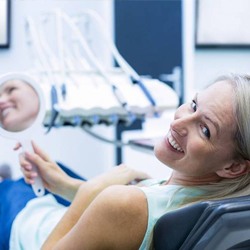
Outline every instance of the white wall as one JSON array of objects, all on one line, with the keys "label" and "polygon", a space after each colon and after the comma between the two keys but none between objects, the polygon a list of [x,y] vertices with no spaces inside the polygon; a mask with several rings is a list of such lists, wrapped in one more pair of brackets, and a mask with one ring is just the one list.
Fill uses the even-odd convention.
[{"label": "white wall", "polygon": [[195,80],[195,87],[200,89],[201,88],[217,77],[222,74],[235,73],[250,73],[250,49],[199,49],[195,51],[195,59],[194,57],[195,65],[195,70],[194,74]]},{"label": "white wall", "polygon": [[[56,8],[59,8],[71,15],[78,13],[85,8],[90,8],[98,11],[105,20],[108,29],[112,31],[113,19],[113,6],[112,0],[107,0],[103,1],[97,0],[31,0],[11,0],[11,45],[9,49],[0,49],[0,74],[12,71],[17,71],[28,70],[32,67],[34,62],[31,56],[30,50],[27,41],[25,30],[25,21],[27,16],[31,16],[37,20],[41,18],[41,14],[50,12]],[[51,158],[62,162],[68,165],[74,170],[88,178],[93,176],[114,165],[114,147],[101,142],[91,137],[78,128],[73,128],[65,127],[52,130],[47,136],[42,133],[35,135],[36,140],[51,156]],[[18,164],[17,153],[13,153],[12,147],[16,143],[2,138],[0,141],[0,163],[8,163],[13,166],[14,176],[17,177],[21,175]],[[103,43],[98,43],[96,49],[98,51],[100,58],[110,64],[110,54],[105,48]],[[96,132],[104,135],[113,140],[113,127],[99,126],[95,128]],[[57,39],[52,34],[50,39]]]},{"label": "white wall", "polygon": [[193,96],[194,92],[198,91],[204,87],[210,82],[218,76],[222,74],[226,74],[231,72],[238,73],[250,73],[250,49],[244,48],[246,49],[220,49],[216,48],[196,49],[195,46],[195,28],[196,16],[195,18],[196,9],[195,0],[183,0],[183,27],[184,69],[184,78],[186,98],[185,98],[188,102]]}]

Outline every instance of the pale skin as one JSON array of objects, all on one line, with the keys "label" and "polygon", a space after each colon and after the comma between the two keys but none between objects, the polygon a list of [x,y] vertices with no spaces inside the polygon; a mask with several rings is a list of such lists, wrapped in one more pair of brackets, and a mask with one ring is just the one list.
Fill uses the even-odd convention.
[{"label": "pale skin", "polygon": [[21,80],[14,79],[4,82],[0,87],[0,121],[1,125],[5,130],[13,132],[21,131],[28,128],[35,120],[39,112],[39,99],[37,94],[33,87],[27,83]]},{"label": "pale skin", "polygon": [[[46,188],[52,192],[62,196],[72,202],[67,212],[43,245],[43,250],[52,249],[79,249],[139,249],[146,231],[148,217],[147,202],[144,193],[135,186],[128,185],[133,179],[143,179],[149,177],[145,174],[134,170],[122,165],[109,172],[95,178],[87,182],[83,182],[73,179],[65,174],[37,145],[33,144],[35,154],[26,153],[25,158],[20,159],[26,182],[32,184],[36,174],[32,172],[30,162],[37,165]],[[213,85],[196,96],[192,102],[184,105],[177,109],[174,120],[171,124],[168,135],[158,142],[155,147],[155,155],[162,162],[173,169],[172,176],[166,184],[194,185],[203,185],[219,181],[224,178],[234,178],[249,172],[249,161],[235,158],[233,136],[234,132],[233,103],[233,92],[231,86],[224,81]]]}]

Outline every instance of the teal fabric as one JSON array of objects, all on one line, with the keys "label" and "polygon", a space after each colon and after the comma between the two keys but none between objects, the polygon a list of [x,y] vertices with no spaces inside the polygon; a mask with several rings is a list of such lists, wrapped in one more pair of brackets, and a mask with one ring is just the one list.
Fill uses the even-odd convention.
[{"label": "teal fabric", "polygon": [[204,192],[198,188],[192,187],[185,187],[177,185],[161,185],[165,181],[160,181],[157,183],[153,183],[150,185],[150,183],[145,183],[150,186],[146,187],[142,187],[140,188],[146,196],[148,205],[148,221],[147,230],[142,243],[140,247],[140,250],[150,249],[151,244],[152,240],[152,234],[154,226],[159,218],[164,214],[169,211],[171,211],[180,207],[186,197],[192,197],[201,196]]},{"label": "teal fabric", "polygon": [[[9,249],[18,250],[24,249],[35,250],[40,249],[41,245],[47,237],[50,232],[61,218],[67,209],[66,207],[59,204],[52,195],[49,194],[44,197],[31,200],[23,210],[18,215],[13,224],[11,235],[11,248]],[[148,180],[140,183],[138,188],[145,194],[148,204],[148,223],[147,230],[139,250],[150,249],[153,228],[158,218],[167,212],[180,207],[180,205],[186,197],[194,197],[202,194],[202,191],[197,188],[188,188],[176,185],[162,185],[166,180]],[[29,230],[29,234],[25,233]],[[26,230],[24,229],[26,224]]]},{"label": "teal fabric", "polygon": [[52,194],[47,194],[45,196],[33,199],[27,203],[26,207],[17,215],[13,223],[11,231],[10,240],[10,250],[36,250],[41,249],[42,245],[52,231],[63,216],[66,211],[67,211],[67,207],[58,203],[55,198]]}]

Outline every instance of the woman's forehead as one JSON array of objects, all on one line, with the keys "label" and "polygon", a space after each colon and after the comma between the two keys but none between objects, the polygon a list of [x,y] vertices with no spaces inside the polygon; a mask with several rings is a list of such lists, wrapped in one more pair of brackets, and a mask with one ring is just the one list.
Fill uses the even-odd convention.
[{"label": "woman's forehead", "polygon": [[0,86],[0,90],[3,90],[11,86],[19,85],[20,84],[25,83],[19,80],[9,80],[5,82],[3,82]]},{"label": "woman's forehead", "polygon": [[232,103],[233,91],[233,87],[226,81],[218,81],[220,82],[215,82],[215,83],[207,87],[207,88],[200,92],[202,96],[206,97],[212,101],[229,100],[229,103]]},{"label": "woman's forehead", "polygon": [[214,119],[218,121],[220,127],[228,126],[231,125],[235,124],[234,113],[234,106],[233,89],[231,85],[225,82],[218,82],[214,84],[213,84],[198,94],[198,106],[200,103],[200,108],[204,111],[205,115],[207,115],[211,116],[211,119]]},{"label": "woman's forehead", "polygon": [[32,88],[29,84],[24,81],[16,79],[12,79],[14,80],[9,80],[5,82],[0,85],[0,93],[2,93],[12,87],[25,87]]}]

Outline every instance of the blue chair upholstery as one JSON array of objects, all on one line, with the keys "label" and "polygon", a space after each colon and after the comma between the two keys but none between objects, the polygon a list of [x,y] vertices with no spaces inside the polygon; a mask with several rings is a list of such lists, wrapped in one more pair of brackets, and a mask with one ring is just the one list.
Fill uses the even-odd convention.
[{"label": "blue chair upholstery", "polygon": [[212,250],[223,250],[250,249],[250,196],[249,196],[213,201],[200,202],[165,214],[157,221],[154,230],[153,242],[155,250]]}]

